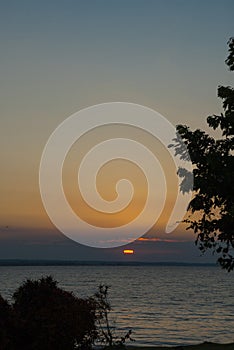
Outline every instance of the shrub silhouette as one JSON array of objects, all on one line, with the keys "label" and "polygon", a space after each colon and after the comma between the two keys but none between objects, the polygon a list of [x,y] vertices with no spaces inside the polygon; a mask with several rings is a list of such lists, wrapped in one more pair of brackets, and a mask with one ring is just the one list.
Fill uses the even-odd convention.
[{"label": "shrub silhouette", "polygon": [[97,293],[92,297],[85,299],[78,298],[71,292],[66,291],[58,287],[57,282],[50,275],[37,280],[28,279],[17,289],[13,295],[13,304],[11,305],[0,296],[0,350],[70,350],[79,349],[86,350],[91,348],[96,343],[105,347],[113,348],[124,347],[126,340],[132,340],[130,329],[125,336],[119,338],[115,334],[116,327],[112,325],[109,319],[111,308],[108,298],[108,286],[100,285]]},{"label": "shrub silhouette", "polygon": [[109,301],[108,298],[108,291],[110,287],[105,285],[99,285],[99,289],[96,293],[95,292],[94,299],[96,303],[97,314],[98,334],[98,341],[106,346],[108,346],[112,347],[114,343],[114,336],[113,332],[115,328],[110,325],[109,315],[111,310],[111,306]]},{"label": "shrub silhouette", "polygon": [[56,281],[50,276],[35,280],[28,280],[16,290],[13,296],[14,301],[13,308],[17,322],[17,329],[15,334],[17,349],[32,350],[68,350],[78,348],[86,349],[90,348],[96,336],[95,317],[95,306],[91,299],[81,299],[76,297],[70,292],[65,291],[58,287]]},{"label": "shrub silhouette", "polygon": [[103,345],[105,349],[112,348],[124,348],[126,341],[130,340],[131,341],[135,341],[132,337],[132,330],[128,330],[126,334],[120,337],[115,334],[116,329],[115,325],[112,324],[110,320],[110,314],[112,309],[109,300],[108,296],[110,286],[100,284],[98,290],[94,296],[94,301],[96,305],[96,316],[97,330],[98,338],[97,336],[98,343]]},{"label": "shrub silhouette", "polygon": [[8,302],[3,299],[1,295],[0,296],[0,349],[3,350],[9,350],[13,349],[13,341],[12,336],[14,332],[14,326],[12,314],[12,309]]}]

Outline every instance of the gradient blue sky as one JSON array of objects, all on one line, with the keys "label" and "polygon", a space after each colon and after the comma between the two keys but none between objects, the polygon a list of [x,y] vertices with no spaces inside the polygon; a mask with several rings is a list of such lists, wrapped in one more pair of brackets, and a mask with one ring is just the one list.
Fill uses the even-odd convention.
[{"label": "gradient blue sky", "polygon": [[[1,124],[1,136],[0,141],[2,157],[1,163],[0,244],[0,258],[35,258],[89,259],[93,257],[100,259],[121,258],[118,250],[106,252],[82,247],[70,241],[54,230],[42,207],[38,185],[38,169],[42,150],[50,134],[66,117],[85,107],[99,103],[111,101],[122,101],[133,102],[151,107],[165,116],[174,124],[185,123],[195,127],[206,128],[205,121],[207,115],[221,112],[221,105],[216,96],[218,84],[232,85],[233,78],[224,63],[227,53],[227,41],[234,32],[233,14],[234,4],[232,0],[216,1],[146,0],[102,1],[0,1],[0,31],[1,51],[0,70],[1,82],[0,86],[1,102],[0,108]],[[193,251],[191,260],[195,260],[199,253],[191,247],[191,243],[162,242],[170,245],[170,249],[160,247],[158,242],[138,243],[140,253],[137,257],[146,260],[189,260],[188,252]],[[184,248],[187,243],[190,248]],[[189,234],[188,241],[192,239]]]}]

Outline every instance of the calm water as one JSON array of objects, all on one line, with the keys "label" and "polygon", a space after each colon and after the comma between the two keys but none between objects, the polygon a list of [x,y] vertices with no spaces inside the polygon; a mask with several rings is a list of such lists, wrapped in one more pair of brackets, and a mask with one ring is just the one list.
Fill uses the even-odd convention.
[{"label": "calm water", "polygon": [[10,300],[13,292],[25,278],[37,278],[51,273],[59,282],[60,286],[73,291],[80,296],[89,296],[95,293],[100,283],[111,285],[110,298],[114,311],[113,317],[116,321],[116,326],[120,327],[121,334],[125,334],[125,330],[132,329],[137,345],[182,345],[199,343],[205,341],[224,342],[234,342],[234,337],[233,333],[234,327],[234,273],[228,274],[215,267],[175,267],[153,266],[69,266],[63,267],[0,267],[0,293]]}]

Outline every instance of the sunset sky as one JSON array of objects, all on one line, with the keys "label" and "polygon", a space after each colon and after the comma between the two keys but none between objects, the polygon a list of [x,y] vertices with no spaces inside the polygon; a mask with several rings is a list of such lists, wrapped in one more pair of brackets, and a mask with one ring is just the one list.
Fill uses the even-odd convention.
[{"label": "sunset sky", "polygon": [[[113,260],[124,259],[121,248],[107,250],[84,247],[68,239],[55,228],[48,217],[42,204],[39,188],[39,166],[43,148],[54,129],[69,116],[83,108],[102,103],[116,101],[130,102],[146,106],[159,112],[173,124],[187,124],[194,128],[206,128],[205,119],[208,115],[221,113],[221,104],[217,97],[217,85],[233,85],[233,77],[224,63],[227,53],[227,41],[234,33],[233,15],[234,5],[233,0],[215,1],[150,0],[48,1],[15,1],[0,1],[1,81],[1,102],[0,106],[1,124],[1,189],[0,212],[0,259],[94,259]],[[90,222],[108,227],[124,223],[138,214],[144,201],[145,179],[134,165],[119,161],[109,165],[98,182],[107,201],[113,199],[113,186],[118,177],[128,174],[134,183],[136,202],[116,217],[108,216],[97,217],[82,201],[75,186],[77,166],[85,153],[96,141],[117,136],[137,138],[136,129],[114,130],[107,127],[95,136],[90,133],[71,149],[64,165],[64,188],[69,202],[77,213]],[[171,234],[165,234],[164,229],[171,203],[174,199],[173,182],[168,197],[168,205],[155,228],[151,230],[145,239],[128,246],[135,249],[135,255],[127,258],[149,261],[205,261],[193,245],[194,235],[185,231],[181,225]],[[160,158],[167,173],[171,171],[170,160],[160,144],[144,133],[142,140]]]}]

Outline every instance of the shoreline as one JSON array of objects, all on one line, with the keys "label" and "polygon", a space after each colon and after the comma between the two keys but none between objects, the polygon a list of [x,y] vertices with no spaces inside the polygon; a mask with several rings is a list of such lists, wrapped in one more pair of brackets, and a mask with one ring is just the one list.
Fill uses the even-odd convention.
[{"label": "shoreline", "polygon": [[227,343],[223,344],[208,342],[204,342],[204,343],[193,345],[173,346],[148,346],[126,345],[127,350],[234,350],[234,342],[232,343]]}]

